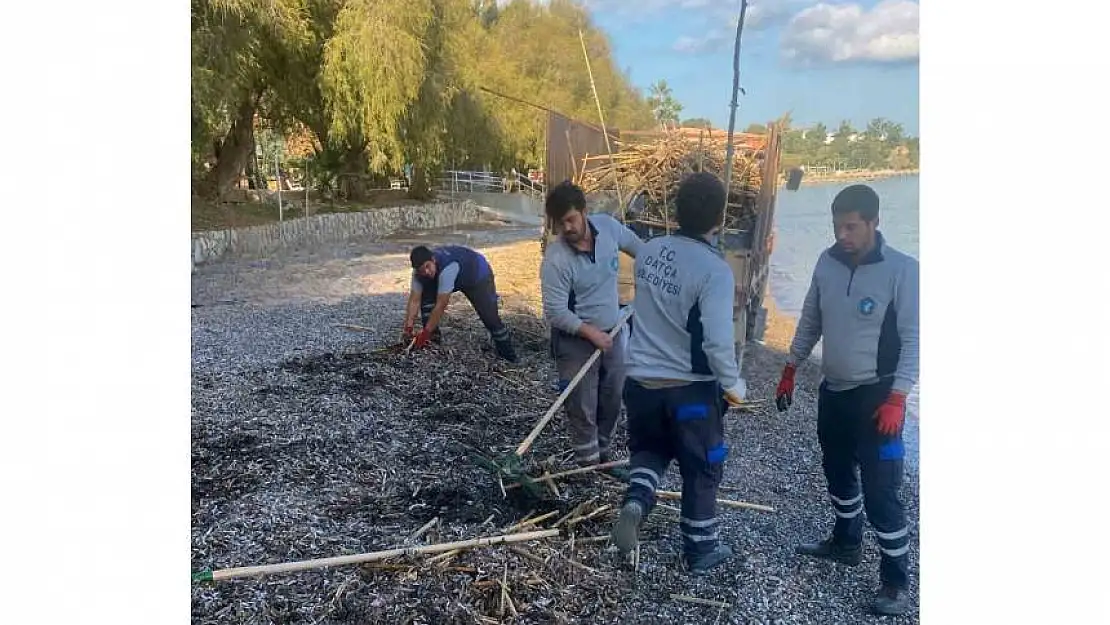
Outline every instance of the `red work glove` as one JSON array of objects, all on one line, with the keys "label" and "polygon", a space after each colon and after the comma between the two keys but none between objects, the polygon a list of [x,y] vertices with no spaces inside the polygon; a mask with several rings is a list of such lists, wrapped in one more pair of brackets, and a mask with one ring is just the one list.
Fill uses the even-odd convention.
[{"label": "red work glove", "polygon": [[795,381],[796,365],[787,364],[784,369],[776,392],[776,406],[780,412],[785,411],[792,403]]},{"label": "red work glove", "polygon": [[425,328],[418,333],[415,338],[415,342],[412,349],[419,349],[424,347],[428,345],[430,338],[430,332]]},{"label": "red work glove", "polygon": [[875,416],[878,432],[886,436],[891,436],[897,434],[904,423],[906,394],[896,391],[892,391],[886,400],[877,410]]},{"label": "red work glove", "polygon": [[402,341],[407,344],[409,342],[415,337],[414,326],[410,324],[405,325],[403,330]]}]

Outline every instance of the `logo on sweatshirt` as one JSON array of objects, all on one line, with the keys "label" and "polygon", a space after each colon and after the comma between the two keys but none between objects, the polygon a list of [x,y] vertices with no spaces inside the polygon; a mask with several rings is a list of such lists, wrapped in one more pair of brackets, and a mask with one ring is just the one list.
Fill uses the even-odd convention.
[{"label": "logo on sweatshirt", "polygon": [[858,309],[860,313],[866,316],[872,315],[876,307],[876,303],[871,297],[866,297],[859,301]]}]

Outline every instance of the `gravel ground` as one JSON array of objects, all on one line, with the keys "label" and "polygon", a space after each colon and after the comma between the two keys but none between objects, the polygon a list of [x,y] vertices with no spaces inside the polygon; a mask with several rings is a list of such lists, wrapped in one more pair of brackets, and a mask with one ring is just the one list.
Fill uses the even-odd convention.
[{"label": "gravel ground", "polygon": [[[681,541],[673,513],[660,508],[645,531],[638,572],[616,561],[601,542],[580,542],[583,537],[606,535],[621,487],[597,476],[559,482],[560,496],[531,497],[517,489],[506,499],[492,475],[467,458],[474,449],[491,458],[514,448],[557,395],[551,388],[555,377],[538,313],[538,245],[534,231],[455,229],[261,262],[226,263],[199,269],[193,278],[193,505],[192,558],[194,569],[255,565],[392,548],[431,519],[439,520],[415,545],[498,534],[517,521],[551,512],[543,528],[578,507],[580,514],[613,506],[574,526],[575,540],[553,539],[514,551],[501,547],[472,551],[432,564],[418,558],[394,560],[383,567],[353,567],[193,586],[193,623],[647,623],[651,622],[794,623],[918,622],[918,615],[883,620],[866,614],[866,605],[877,585],[878,552],[869,531],[865,563],[855,570],[793,556],[794,543],[822,537],[832,526],[815,433],[817,370],[812,364],[802,367],[794,407],[783,417],[767,404],[734,415],[727,425],[732,450],[721,497],[775,506],[776,512],[722,510],[721,535],[741,556],[703,579],[689,577],[679,565]],[[522,362],[514,367],[495,360],[468,304],[460,298],[448,310],[443,347],[408,356],[376,350],[395,341],[403,312],[407,250],[416,240],[468,242],[489,254],[505,299],[505,320],[515,330]],[[744,365],[752,400],[772,396],[792,328],[791,320],[771,313],[766,345],[750,347]],[[555,419],[528,456],[533,468],[566,469],[563,419]],[[904,494],[912,529],[912,564],[917,565],[917,477],[908,473]],[[724,609],[675,601],[674,593],[731,604]],[[338,322],[374,327],[374,333],[354,333],[333,327]],[[667,477],[670,490],[681,490],[675,467]]]}]

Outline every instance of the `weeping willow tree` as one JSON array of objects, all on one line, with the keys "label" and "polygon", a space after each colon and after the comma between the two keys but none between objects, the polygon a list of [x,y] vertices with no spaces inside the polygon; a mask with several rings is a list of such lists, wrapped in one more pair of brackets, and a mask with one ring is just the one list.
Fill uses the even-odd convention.
[{"label": "weeping willow tree", "polygon": [[[582,120],[598,123],[597,110],[583,58],[580,52],[579,29],[583,31],[601,104],[608,124],[628,129],[650,128],[653,122],[650,109],[643,96],[632,84],[626,73],[618,70],[614,63],[607,36],[595,26],[585,9],[570,0],[553,0],[546,4],[523,0],[514,0],[497,11],[488,28],[487,50],[483,58],[494,60],[483,65],[479,70],[483,84],[499,92],[524,98]],[[533,108],[507,104],[493,96],[483,96],[484,103],[493,112],[507,143],[505,148],[519,164],[540,165],[545,142],[546,113]]]},{"label": "weeping willow tree", "polygon": [[400,133],[404,143],[404,155],[414,169],[409,194],[421,200],[430,196],[430,179],[442,166],[447,155],[448,146],[459,147],[450,139],[471,129],[484,118],[468,105],[471,95],[476,89],[474,68],[480,63],[473,42],[482,35],[473,5],[467,0],[431,0],[432,18],[424,33],[425,67],[417,96],[401,120]]},{"label": "weeping willow tree", "polygon": [[584,29],[603,108],[613,124],[626,128],[651,127],[651,113],[642,96],[613,64],[606,36],[591,25],[585,11],[568,0],[553,0],[547,5],[527,0],[515,0],[505,6],[486,0],[193,0],[193,162],[211,166],[203,177],[210,189],[228,187],[249,163],[254,141],[251,121],[258,115],[279,132],[303,125],[316,137],[316,166],[333,173],[347,196],[356,200],[363,196],[366,175],[383,177],[413,165],[412,194],[427,197],[432,177],[445,165],[501,167],[539,165],[544,144],[544,116],[534,109],[498,99],[481,90],[486,87],[532,100],[588,121],[597,115],[578,45],[578,28]]},{"label": "weeping willow tree", "polygon": [[192,162],[196,192],[207,195],[227,187],[243,167],[254,145],[252,122],[264,89],[263,71],[257,56],[259,41],[253,30],[249,13],[244,7],[201,0],[192,0],[192,29],[191,126]]},{"label": "weeping willow tree", "polygon": [[281,118],[280,99],[275,97],[270,87],[282,76],[282,65],[274,62],[282,49],[302,46],[308,37],[301,0],[191,0],[192,32],[192,74],[191,78],[192,150],[195,178],[201,194],[218,194],[228,188],[250,164],[255,144],[254,119],[260,112],[271,118]]}]

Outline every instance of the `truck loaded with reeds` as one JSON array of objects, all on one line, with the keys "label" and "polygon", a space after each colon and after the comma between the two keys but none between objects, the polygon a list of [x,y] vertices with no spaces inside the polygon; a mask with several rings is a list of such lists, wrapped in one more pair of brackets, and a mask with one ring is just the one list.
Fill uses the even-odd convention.
[{"label": "truck loaded with reeds", "polygon": [[[773,242],[773,223],[776,194],[780,182],[781,126],[773,122],[766,133],[734,133],[731,172],[727,166],[728,139],[726,131],[697,128],[680,128],[649,132],[623,132],[612,144],[612,154],[585,154],[574,167],[574,180],[587,194],[594,209],[611,213],[645,240],[677,229],[674,200],[679,183],[689,174],[705,170],[722,178],[728,188],[728,200],[720,238],[720,247],[736,278],[734,308],[738,344],[761,337],[765,320],[763,303]],[[632,262],[625,257],[621,269],[621,301],[632,300]],[[545,242],[552,235],[548,229],[544,234]]]}]

